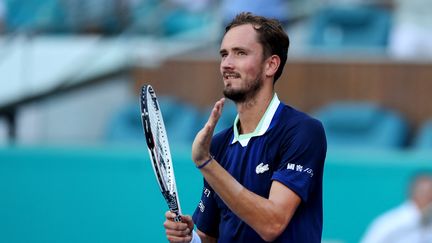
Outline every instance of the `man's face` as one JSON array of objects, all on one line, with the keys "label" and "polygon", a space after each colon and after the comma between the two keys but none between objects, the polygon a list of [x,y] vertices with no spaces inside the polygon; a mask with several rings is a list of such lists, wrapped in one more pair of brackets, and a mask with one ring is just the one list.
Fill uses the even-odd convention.
[{"label": "man's face", "polygon": [[221,56],[220,71],[222,75],[224,84],[224,95],[235,102],[243,102],[253,97],[261,87],[265,77],[263,74],[264,61],[263,54],[263,49],[261,45],[257,40],[257,34],[252,25],[248,24],[234,27],[226,33],[222,41],[220,51]]}]

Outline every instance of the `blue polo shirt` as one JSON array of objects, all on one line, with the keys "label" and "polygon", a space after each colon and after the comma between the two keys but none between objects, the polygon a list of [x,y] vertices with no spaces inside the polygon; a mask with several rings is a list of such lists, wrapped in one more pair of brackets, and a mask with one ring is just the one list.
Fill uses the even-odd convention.
[{"label": "blue polo shirt", "polygon": [[[259,124],[254,132],[250,134],[239,134],[237,129],[238,117],[235,119],[234,126],[217,134],[213,138],[211,146],[211,153],[220,164],[240,183],[249,190],[263,197],[268,198],[272,181],[275,180],[285,185],[293,191],[301,198],[301,202],[286,229],[274,242],[310,243],[321,242],[323,216],[322,209],[322,183],[324,162],[326,153],[326,139],[322,124],[318,121],[303,113],[280,102],[276,94],[275,94]],[[210,236],[218,238],[218,242],[265,242],[257,233],[230,210],[204,179],[203,195],[192,217],[198,229]]]}]

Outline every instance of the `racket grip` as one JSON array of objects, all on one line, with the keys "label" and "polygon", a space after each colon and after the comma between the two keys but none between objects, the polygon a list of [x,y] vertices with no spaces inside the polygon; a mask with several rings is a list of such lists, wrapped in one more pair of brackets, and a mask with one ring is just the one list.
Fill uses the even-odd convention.
[{"label": "racket grip", "polygon": [[168,205],[169,210],[176,215],[174,219],[175,222],[181,222],[181,218],[179,206],[177,201],[176,194],[172,195],[167,191],[162,192],[162,193]]},{"label": "racket grip", "polygon": [[174,222],[181,222],[181,215],[177,214],[175,218],[174,217]]}]

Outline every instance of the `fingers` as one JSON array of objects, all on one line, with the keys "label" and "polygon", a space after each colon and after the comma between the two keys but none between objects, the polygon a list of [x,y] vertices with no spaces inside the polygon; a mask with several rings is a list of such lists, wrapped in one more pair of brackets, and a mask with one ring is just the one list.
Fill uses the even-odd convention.
[{"label": "fingers", "polygon": [[186,215],[182,215],[182,222],[187,224],[189,229],[193,229],[194,227],[194,223],[191,217],[192,216]]},{"label": "fingers", "polygon": [[212,136],[216,125],[221,115],[223,107],[225,101],[224,97],[216,102],[213,108],[208,120],[203,129],[200,130],[196,136],[192,145],[192,160],[198,165],[205,161],[209,158],[209,152]]},{"label": "fingers", "polygon": [[168,210],[168,211],[165,212],[165,218],[169,220],[174,220],[175,216],[176,216],[175,213],[172,212]]},{"label": "fingers", "polygon": [[193,221],[191,217],[187,215],[182,215],[182,222],[174,222],[175,214],[169,211],[168,210],[165,214],[166,219],[162,226],[164,226],[167,238],[170,242],[190,242],[192,238],[192,231],[194,226]]},{"label": "fingers", "polygon": [[[192,223],[193,225],[193,221],[191,217],[192,216],[186,215],[181,215],[181,218],[182,222],[188,224],[188,225]],[[170,211],[166,211],[165,214],[166,219],[170,221],[174,221],[174,219],[175,219],[177,215],[174,213]]]},{"label": "fingers", "polygon": [[169,236],[167,234],[167,238],[169,242],[174,243],[187,243],[191,242],[192,238],[191,234],[190,236],[183,237]]},{"label": "fingers", "polygon": [[216,102],[213,108],[208,121],[207,124],[212,127],[214,128],[216,126],[217,122],[219,119],[222,113],[222,111],[224,104],[225,100],[226,99],[222,98],[220,100]]},{"label": "fingers", "polygon": [[174,222],[168,220],[164,222],[165,231],[167,239],[171,242],[190,242],[192,238],[192,229],[194,228],[189,228],[187,224],[186,223],[178,222]]},{"label": "fingers", "polygon": [[174,221],[174,219],[176,216],[176,214],[170,211],[166,211],[165,214],[166,219],[173,221]]},{"label": "fingers", "polygon": [[187,237],[191,235],[192,234],[192,230],[186,227],[186,228],[182,230],[178,229],[165,229],[166,233],[167,236],[180,237]]}]

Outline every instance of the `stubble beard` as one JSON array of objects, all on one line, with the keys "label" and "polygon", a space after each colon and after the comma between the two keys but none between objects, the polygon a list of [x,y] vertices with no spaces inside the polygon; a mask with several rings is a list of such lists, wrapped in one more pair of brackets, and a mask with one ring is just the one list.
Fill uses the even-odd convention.
[{"label": "stubble beard", "polygon": [[261,88],[263,84],[263,81],[261,77],[263,75],[258,75],[255,80],[254,80],[246,85],[246,87],[235,90],[229,87],[225,87],[223,91],[224,96],[229,99],[236,103],[243,103],[247,102],[255,97],[255,96]]}]

